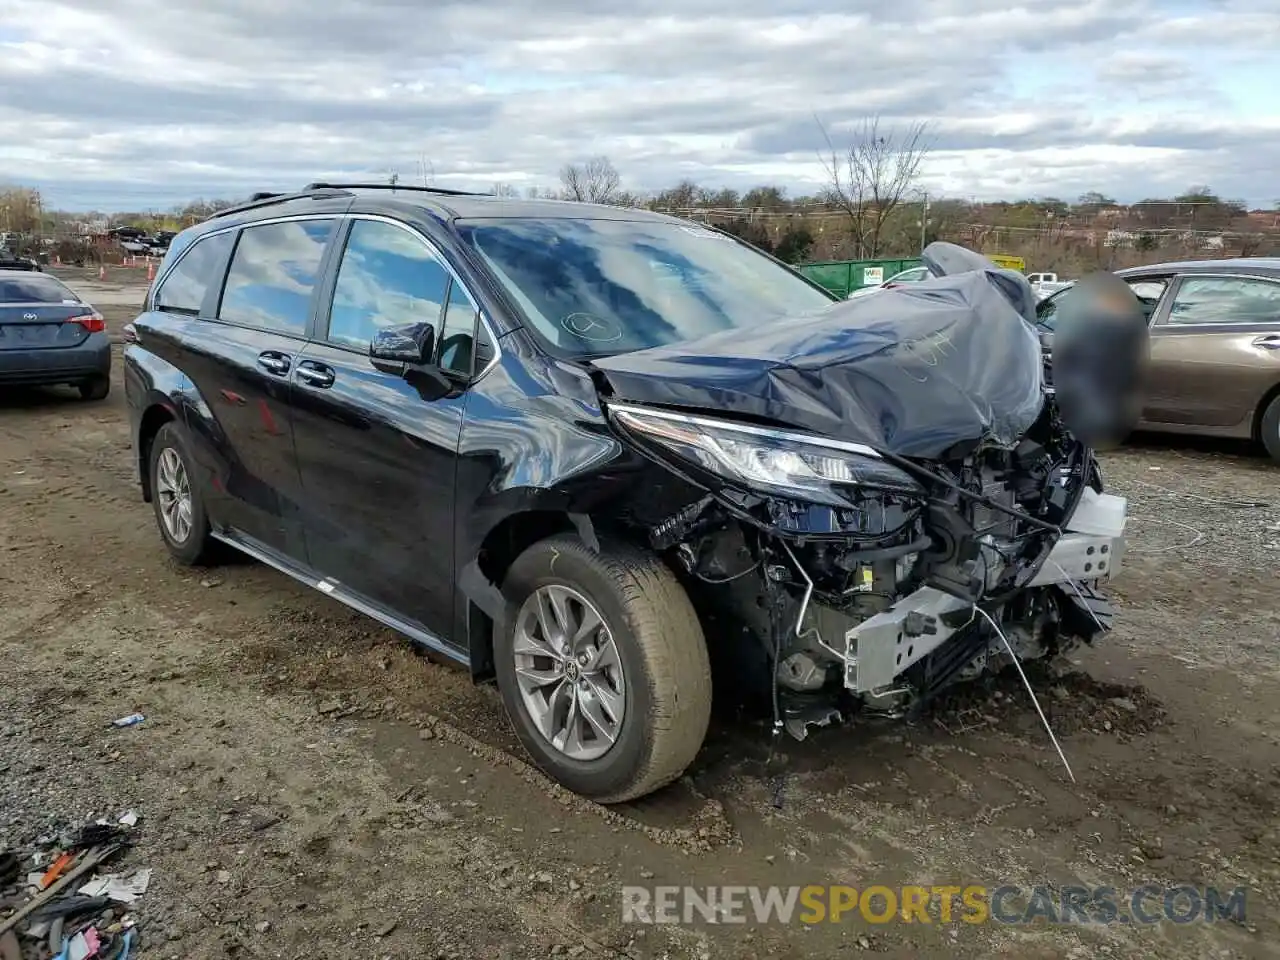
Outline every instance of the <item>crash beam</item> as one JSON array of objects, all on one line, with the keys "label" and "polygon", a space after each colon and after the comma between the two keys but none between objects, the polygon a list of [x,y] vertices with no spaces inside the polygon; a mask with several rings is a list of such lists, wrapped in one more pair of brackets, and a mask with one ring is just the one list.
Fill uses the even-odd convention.
[{"label": "crash beam", "polygon": [[[850,628],[845,634],[845,688],[858,693],[870,692],[890,685],[905,670],[936,649],[969,624],[978,615],[969,602],[926,585],[886,610]],[[1117,571],[1123,551],[1126,504],[1124,498],[1089,491],[1067,528],[1028,587],[1108,578]],[[1090,531],[1073,533],[1074,528]],[[963,618],[965,610],[973,615]]]}]

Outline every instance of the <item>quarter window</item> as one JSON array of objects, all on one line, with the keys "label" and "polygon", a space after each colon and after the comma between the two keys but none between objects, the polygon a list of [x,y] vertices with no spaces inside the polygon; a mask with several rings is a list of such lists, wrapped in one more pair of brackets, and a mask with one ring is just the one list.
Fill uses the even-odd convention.
[{"label": "quarter window", "polygon": [[475,334],[477,319],[476,307],[459,284],[454,283],[451,288],[442,326],[438,363],[442,369],[464,376],[471,376],[472,366],[475,349]]},{"label": "quarter window", "polygon": [[1199,324],[1241,324],[1274,322],[1280,318],[1280,283],[1257,279],[1238,277],[1187,277],[1182,280],[1170,309],[1169,322],[1178,325]]},{"label": "quarter window", "polygon": [[340,345],[367,350],[376,330],[385,327],[405,327],[428,322],[442,335],[440,320],[450,278],[447,270],[424,241],[407,230],[381,221],[356,220],[352,224],[337,279],[326,339]]},{"label": "quarter window", "polygon": [[199,313],[211,288],[219,286],[227,256],[234,240],[234,233],[230,231],[196,240],[161,284],[154,298],[155,310],[195,315]]},{"label": "quarter window", "polygon": [[228,322],[296,336],[305,336],[311,304],[332,222],[327,220],[277,222],[242,229],[230,266],[218,318]]}]

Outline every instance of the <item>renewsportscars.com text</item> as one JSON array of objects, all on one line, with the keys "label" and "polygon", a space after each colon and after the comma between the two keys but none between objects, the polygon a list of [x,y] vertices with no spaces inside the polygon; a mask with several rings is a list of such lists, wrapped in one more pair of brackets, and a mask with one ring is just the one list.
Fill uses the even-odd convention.
[{"label": "renewsportscars.com text", "polygon": [[1238,887],[1223,891],[1213,887],[1149,885],[1126,890],[1108,887],[1034,886],[867,886],[818,885],[779,887],[745,886],[623,886],[622,891],[622,921],[629,923],[664,924],[716,923],[813,924],[860,920],[867,923],[1066,924],[1137,924],[1245,921],[1246,889]]}]

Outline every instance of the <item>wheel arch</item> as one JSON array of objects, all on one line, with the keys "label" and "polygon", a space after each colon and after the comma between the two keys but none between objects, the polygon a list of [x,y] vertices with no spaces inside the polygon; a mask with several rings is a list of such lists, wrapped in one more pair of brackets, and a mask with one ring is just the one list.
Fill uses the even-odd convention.
[{"label": "wheel arch", "polygon": [[149,465],[151,448],[156,436],[165,424],[179,421],[175,411],[165,404],[157,402],[148,407],[140,417],[136,450],[139,474],[141,481],[143,500],[148,503],[152,501],[153,495]]},{"label": "wheel arch", "polygon": [[1253,440],[1260,442],[1262,438],[1262,421],[1269,406],[1280,397],[1280,382],[1278,382],[1265,393],[1256,407],[1253,418],[1253,422],[1251,435]]},{"label": "wheel arch", "polygon": [[502,629],[505,603],[501,589],[507,573],[517,558],[534,544],[559,534],[574,533],[593,551],[600,550],[600,535],[618,537],[639,546],[648,546],[636,530],[611,524],[601,526],[588,515],[567,510],[537,506],[508,513],[486,533],[474,558],[462,567],[459,580],[471,673],[476,683],[494,680],[493,643],[495,631]]}]

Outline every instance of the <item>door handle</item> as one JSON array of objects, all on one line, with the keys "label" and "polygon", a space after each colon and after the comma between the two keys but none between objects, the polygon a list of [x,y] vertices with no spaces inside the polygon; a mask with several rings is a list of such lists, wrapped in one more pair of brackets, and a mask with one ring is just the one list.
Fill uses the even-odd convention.
[{"label": "door handle", "polygon": [[287,374],[291,366],[290,359],[282,354],[271,352],[267,352],[260,355],[257,360],[258,366],[270,373],[281,376]]},{"label": "door handle", "polygon": [[335,381],[335,372],[331,367],[312,361],[302,361],[298,366],[295,372],[296,377],[309,385],[319,388],[329,388]]},{"label": "door handle", "polygon": [[1273,334],[1256,337],[1252,342],[1253,346],[1265,349],[1275,350],[1280,349],[1280,335]]}]

